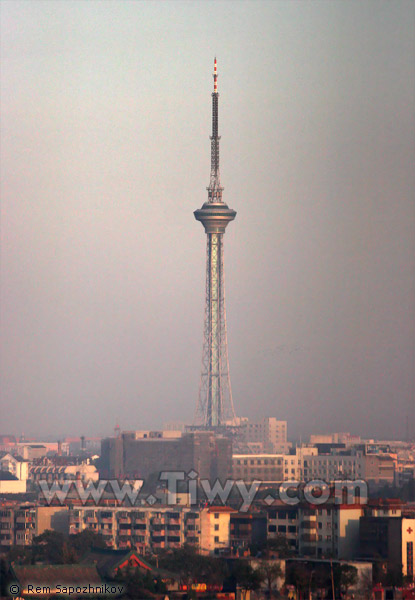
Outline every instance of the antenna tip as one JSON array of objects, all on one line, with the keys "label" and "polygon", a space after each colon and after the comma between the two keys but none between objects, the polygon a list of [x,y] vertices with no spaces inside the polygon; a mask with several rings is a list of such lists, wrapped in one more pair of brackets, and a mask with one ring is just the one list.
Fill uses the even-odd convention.
[{"label": "antenna tip", "polygon": [[215,55],[214,62],[214,71],[213,75],[214,81],[214,93],[217,93],[217,60]]}]

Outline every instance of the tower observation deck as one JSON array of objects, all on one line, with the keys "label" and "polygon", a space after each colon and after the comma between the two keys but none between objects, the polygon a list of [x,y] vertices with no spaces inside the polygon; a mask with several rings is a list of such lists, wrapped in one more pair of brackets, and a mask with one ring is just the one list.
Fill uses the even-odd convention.
[{"label": "tower observation deck", "polygon": [[228,207],[222,200],[223,188],[220,181],[218,119],[217,62],[215,57],[214,64],[214,87],[212,98],[211,169],[207,200],[202,207],[194,212],[194,216],[204,226],[207,237],[206,270],[206,292],[202,368],[195,424],[210,428],[235,424],[235,415],[232,398],[229,370],[226,321],[223,241],[225,230],[229,222],[235,218],[236,212]]}]

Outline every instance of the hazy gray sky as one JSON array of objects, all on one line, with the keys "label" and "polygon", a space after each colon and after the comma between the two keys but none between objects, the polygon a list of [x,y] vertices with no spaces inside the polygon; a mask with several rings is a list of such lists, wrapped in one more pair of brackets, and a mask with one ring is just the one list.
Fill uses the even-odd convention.
[{"label": "hazy gray sky", "polygon": [[239,213],[224,237],[230,369],[236,412],[254,419],[269,415],[288,420],[289,436],[337,430],[372,436],[404,437],[407,414],[411,433],[415,430],[414,392],[415,338],[415,205],[414,200],[415,2],[368,2],[271,2],[1,1],[1,143],[2,247],[1,290],[2,348],[1,433],[23,432],[27,435],[111,434],[117,418],[122,429],[157,427],[170,420],[191,421],[197,398],[202,348],[205,266],[205,234],[191,213],[205,201],[210,169],[209,144],[213,56],[218,56],[220,104],[221,169],[225,201]]}]

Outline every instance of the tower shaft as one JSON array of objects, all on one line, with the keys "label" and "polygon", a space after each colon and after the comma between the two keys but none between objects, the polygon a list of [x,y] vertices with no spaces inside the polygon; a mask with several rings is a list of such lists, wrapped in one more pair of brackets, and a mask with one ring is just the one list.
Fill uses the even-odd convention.
[{"label": "tower shaft", "polygon": [[222,188],[220,182],[219,159],[218,112],[217,67],[215,58],[214,73],[214,91],[212,95],[211,171],[208,192],[208,201],[193,215],[204,225],[207,236],[205,313],[202,368],[196,417],[196,424],[208,427],[216,427],[235,420],[230,381],[227,343],[224,270],[223,238],[227,224],[236,217],[236,212],[230,209],[222,200]]}]

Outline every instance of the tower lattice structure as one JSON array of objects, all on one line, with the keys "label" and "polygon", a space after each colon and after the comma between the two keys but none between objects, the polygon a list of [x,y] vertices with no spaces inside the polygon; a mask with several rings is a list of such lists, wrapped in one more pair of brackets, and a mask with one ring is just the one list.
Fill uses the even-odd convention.
[{"label": "tower lattice structure", "polygon": [[208,199],[201,208],[194,212],[195,218],[203,224],[207,237],[206,270],[206,292],[202,368],[195,423],[209,428],[235,424],[235,413],[233,404],[229,371],[225,302],[224,258],[223,241],[225,230],[229,222],[235,218],[236,212],[228,207],[222,200],[223,188],[220,181],[218,119],[217,61],[215,57],[214,64],[214,89],[212,96],[211,170],[208,190]]}]

